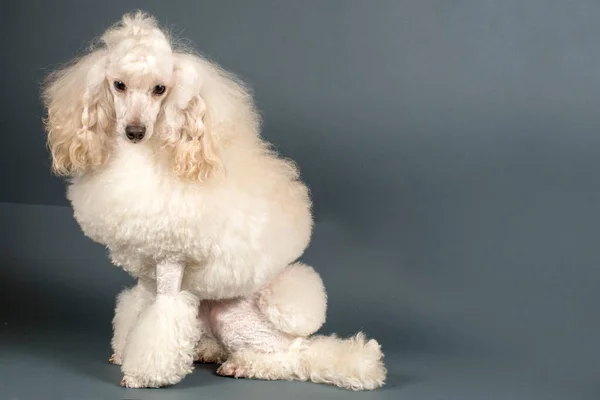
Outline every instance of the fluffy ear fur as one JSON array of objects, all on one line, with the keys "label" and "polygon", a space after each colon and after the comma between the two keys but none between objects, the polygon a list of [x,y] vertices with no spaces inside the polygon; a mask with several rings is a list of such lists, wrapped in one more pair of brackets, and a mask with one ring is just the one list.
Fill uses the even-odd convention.
[{"label": "fluffy ear fur", "polygon": [[174,56],[176,60],[175,69],[175,85],[172,89],[159,117],[158,130],[163,137],[164,143],[172,150],[172,166],[175,174],[184,179],[204,181],[223,170],[223,150],[232,137],[241,142],[245,139],[254,140],[258,139],[259,119],[250,94],[241,82],[214,64],[196,55],[176,52]]},{"label": "fluffy ear fur", "polygon": [[108,154],[107,143],[107,135],[112,131],[111,127],[115,119],[111,95],[105,79],[106,49],[100,49],[78,59],[69,65],[49,75],[43,91],[44,104],[47,110],[47,117],[44,122],[48,136],[48,145],[52,158],[52,170],[59,175],[71,175],[103,164]]}]

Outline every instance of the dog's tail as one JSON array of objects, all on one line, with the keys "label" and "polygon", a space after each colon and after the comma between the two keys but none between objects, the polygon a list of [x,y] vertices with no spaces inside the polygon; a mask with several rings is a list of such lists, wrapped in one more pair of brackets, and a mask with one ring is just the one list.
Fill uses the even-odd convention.
[{"label": "dog's tail", "polygon": [[385,382],[387,371],[383,362],[383,355],[380,344],[374,339],[368,340],[362,332],[350,338],[339,338],[335,335],[324,336],[318,335],[305,339],[299,350],[299,377],[318,383],[325,383],[352,390],[372,390],[383,386]]},{"label": "dog's tail", "polygon": [[374,339],[367,340],[363,333],[359,333],[349,338],[339,338],[334,335],[318,335],[307,338],[297,338],[289,350],[271,353],[248,351],[234,353],[217,371],[221,375],[269,380],[287,380],[310,381],[317,383],[324,383],[355,391],[377,389],[385,384],[387,372],[383,362],[383,355],[380,344]]}]

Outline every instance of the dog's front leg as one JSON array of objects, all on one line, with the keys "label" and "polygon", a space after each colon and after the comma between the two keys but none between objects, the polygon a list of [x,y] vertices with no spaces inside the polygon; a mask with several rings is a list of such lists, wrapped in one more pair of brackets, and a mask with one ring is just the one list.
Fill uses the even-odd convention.
[{"label": "dog's front leg", "polygon": [[176,384],[192,371],[195,352],[195,347],[200,335],[200,328],[198,318],[198,299],[189,292],[181,290],[184,267],[184,263],[169,261],[160,262],[156,268],[157,283],[156,287],[157,293],[154,303],[143,311],[129,336],[124,353],[122,369],[124,375],[121,385],[131,388],[158,387]]}]

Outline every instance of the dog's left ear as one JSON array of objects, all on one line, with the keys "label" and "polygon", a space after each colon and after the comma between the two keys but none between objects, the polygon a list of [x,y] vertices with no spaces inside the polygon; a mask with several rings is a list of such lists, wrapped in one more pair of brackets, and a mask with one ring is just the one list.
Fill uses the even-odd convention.
[{"label": "dog's left ear", "polygon": [[174,173],[182,178],[198,181],[206,181],[225,169],[223,161],[223,152],[230,143],[248,138],[257,138],[259,128],[259,118],[254,106],[250,93],[236,77],[226,72],[216,65],[196,55],[180,53],[174,53],[175,60],[174,83],[166,100],[157,127],[167,145],[172,151],[172,164]]}]

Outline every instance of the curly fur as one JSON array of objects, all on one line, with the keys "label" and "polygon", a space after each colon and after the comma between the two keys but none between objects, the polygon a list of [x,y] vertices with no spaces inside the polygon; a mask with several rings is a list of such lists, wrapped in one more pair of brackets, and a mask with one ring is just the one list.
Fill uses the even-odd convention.
[{"label": "curly fur", "polygon": [[[239,79],[198,54],[178,46],[166,31],[160,28],[154,18],[142,12],[127,14],[93,43],[88,52],[49,76],[42,93],[47,112],[45,123],[54,173],[69,177],[67,196],[73,206],[75,218],[86,236],[107,247],[112,261],[139,280],[138,286],[119,295],[115,312],[112,362],[122,365],[124,387],[158,387],[177,383],[192,370],[192,360],[221,361],[228,356],[228,369],[246,353],[267,363],[275,358],[302,366],[305,375],[276,363],[269,367],[269,376],[326,382],[356,389],[369,389],[383,385],[386,376],[379,345],[354,346],[354,342],[330,337],[326,340],[305,339],[324,323],[327,299],[321,278],[311,267],[293,263],[302,255],[310,240],[313,225],[310,196],[294,163],[279,156],[260,135],[260,119],[249,90]],[[326,346],[330,351],[304,351],[293,360],[289,349],[302,337],[309,349]],[[127,133],[132,125],[145,128],[145,137],[134,140]],[[174,272],[168,279],[157,274],[157,267],[169,262]],[[167,286],[176,292],[157,296],[156,289]]]},{"label": "curly fur", "polygon": [[267,320],[281,331],[291,335],[306,336],[313,334],[323,325],[326,319],[327,298],[324,286],[320,276],[312,267],[300,263],[296,263],[289,266],[266,287],[257,294],[256,301],[257,307]]}]

